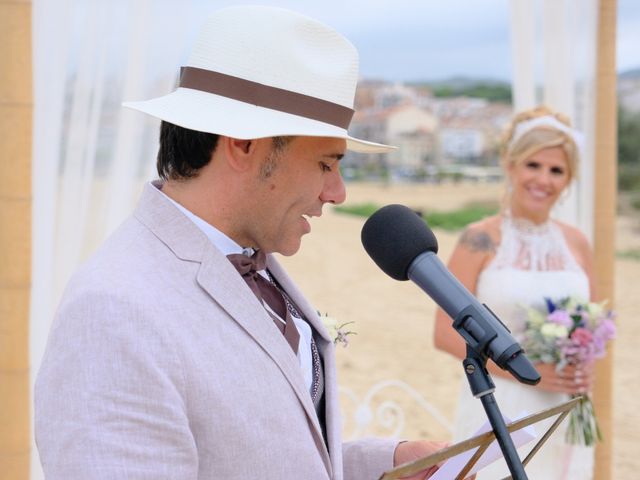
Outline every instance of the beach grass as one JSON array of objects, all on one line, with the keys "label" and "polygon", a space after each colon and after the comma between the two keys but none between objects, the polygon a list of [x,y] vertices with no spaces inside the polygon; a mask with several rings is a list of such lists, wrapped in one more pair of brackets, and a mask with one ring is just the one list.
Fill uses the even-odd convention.
[{"label": "beach grass", "polygon": [[625,259],[629,259],[633,260],[640,261],[640,249],[627,249],[620,251],[616,252],[616,256],[619,258]]},{"label": "beach grass", "polygon": [[[414,209],[425,221],[430,228],[438,228],[449,231],[457,231],[463,229],[469,224],[491,215],[497,213],[498,209],[497,204],[474,203],[458,209],[447,211],[424,211],[420,209]],[[368,218],[381,207],[374,203],[367,202],[359,204],[339,206],[336,207],[336,211],[347,214],[359,216]]]}]

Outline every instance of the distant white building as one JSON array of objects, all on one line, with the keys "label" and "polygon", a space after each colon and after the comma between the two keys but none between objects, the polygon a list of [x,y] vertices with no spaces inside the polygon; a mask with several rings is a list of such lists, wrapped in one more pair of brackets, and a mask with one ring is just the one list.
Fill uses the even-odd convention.
[{"label": "distant white building", "polygon": [[440,132],[440,143],[442,155],[446,158],[449,158],[470,163],[482,156],[485,149],[485,136],[483,132],[476,128],[443,128]]},{"label": "distant white building", "polygon": [[488,165],[497,165],[501,139],[503,132],[513,113],[511,105],[487,102],[481,99],[453,98],[446,101],[441,101],[438,110],[441,116],[439,116],[440,126],[439,138],[441,159],[440,163],[445,164],[458,163]]},{"label": "distant white building", "polygon": [[415,105],[417,102],[418,96],[415,90],[400,83],[396,83],[394,84],[386,85],[376,90],[374,100],[376,107],[384,109],[391,108],[403,105]]},{"label": "distant white building", "polygon": [[488,100],[480,98],[456,97],[439,98],[434,97],[430,98],[421,98],[423,105],[433,112],[436,117],[444,121],[452,119],[460,119],[473,118],[486,109],[491,104]]},{"label": "distant white building", "polygon": [[[424,167],[427,162],[434,160],[437,147],[437,137],[438,121],[431,113],[412,104],[406,104],[390,108],[365,110],[357,113],[352,122],[350,130],[351,134],[357,137],[366,138],[398,147],[397,149],[388,153],[379,155],[375,160],[394,170],[414,170]],[[355,156],[359,160],[363,160],[363,157]]]}]

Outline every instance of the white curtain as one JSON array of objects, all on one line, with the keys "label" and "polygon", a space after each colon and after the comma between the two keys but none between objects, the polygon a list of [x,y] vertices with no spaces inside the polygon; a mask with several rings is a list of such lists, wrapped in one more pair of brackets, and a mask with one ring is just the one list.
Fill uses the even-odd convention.
[{"label": "white curtain", "polygon": [[[32,17],[34,90],[33,162],[32,289],[30,335],[31,379],[35,379],[56,305],[70,274],[131,211],[144,182],[154,177],[158,121],[120,107],[123,100],[140,100],[168,93],[176,83],[179,67],[186,58],[201,15],[216,6],[193,0],[34,0]],[[31,479],[43,478],[35,446],[33,446]]]},{"label": "white curtain", "polygon": [[555,216],[578,227],[592,240],[593,236],[593,218],[595,91],[598,0],[510,0],[514,111],[518,112],[542,103],[569,116],[575,128],[583,132],[585,139],[577,182],[569,189],[569,196],[561,201],[556,208]]}]

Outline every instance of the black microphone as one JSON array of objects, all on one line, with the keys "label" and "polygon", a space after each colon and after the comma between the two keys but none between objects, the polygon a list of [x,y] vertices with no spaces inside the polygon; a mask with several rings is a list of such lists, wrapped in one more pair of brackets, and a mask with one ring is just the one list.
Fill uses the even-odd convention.
[{"label": "black microphone", "polygon": [[508,370],[518,381],[529,384],[539,383],[540,376],[508,329],[488,307],[480,303],[448,270],[436,255],[438,248],[436,237],[417,213],[403,205],[388,205],[375,212],[364,224],[361,234],[362,244],[369,255],[382,270],[394,279],[405,281],[410,279],[430,296],[454,321],[453,326],[465,340],[468,346],[479,354],[491,358],[500,368]]}]

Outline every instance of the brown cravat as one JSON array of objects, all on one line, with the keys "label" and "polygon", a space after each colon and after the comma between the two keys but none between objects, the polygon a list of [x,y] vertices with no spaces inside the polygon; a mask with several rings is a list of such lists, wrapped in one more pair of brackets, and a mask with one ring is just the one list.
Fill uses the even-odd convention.
[{"label": "brown cravat", "polygon": [[[250,257],[243,254],[231,254],[226,256],[229,260],[239,272],[258,299],[264,301],[280,318],[275,318],[271,312],[267,311],[295,353],[297,354],[299,339],[300,336],[293,319],[287,307],[284,297],[278,288],[257,272],[266,268],[266,256],[262,251],[258,250]],[[280,319],[285,320],[284,325]]]}]

